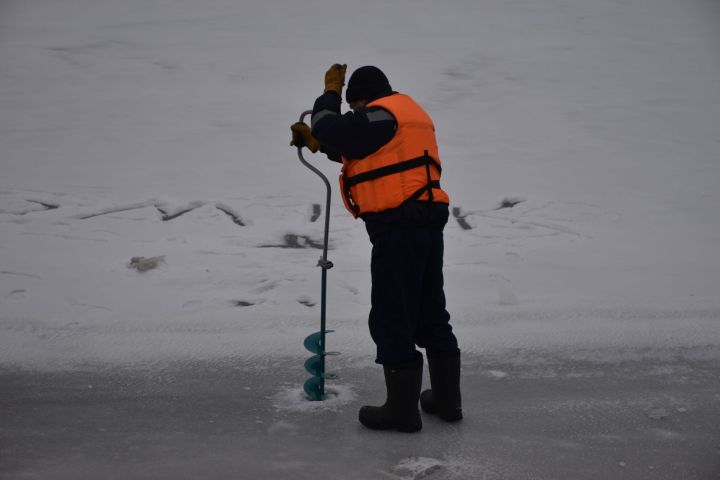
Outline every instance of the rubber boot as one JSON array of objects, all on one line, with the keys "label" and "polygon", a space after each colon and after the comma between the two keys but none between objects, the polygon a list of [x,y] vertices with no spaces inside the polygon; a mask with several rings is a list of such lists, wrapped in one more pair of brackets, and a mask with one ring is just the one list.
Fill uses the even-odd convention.
[{"label": "rubber boot", "polygon": [[450,422],[457,421],[463,418],[462,414],[460,384],[460,351],[454,353],[435,353],[427,352],[428,360],[428,367],[430,376],[431,390],[426,390],[421,394],[420,401],[421,407],[424,412],[438,415],[442,420]]},{"label": "rubber boot", "polygon": [[423,358],[421,353],[417,352],[417,358],[412,362],[403,366],[393,367],[383,367],[387,393],[387,399],[384,405],[379,407],[369,406],[363,406],[359,412],[359,420],[365,427],[375,430],[396,430],[401,432],[412,433],[421,430],[422,423],[418,407],[418,402],[422,384],[422,378]]}]

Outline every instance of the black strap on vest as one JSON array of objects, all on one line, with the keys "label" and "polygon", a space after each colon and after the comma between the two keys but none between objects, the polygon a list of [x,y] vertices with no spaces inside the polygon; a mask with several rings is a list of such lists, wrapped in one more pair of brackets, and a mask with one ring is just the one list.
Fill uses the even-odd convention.
[{"label": "black strap on vest", "polygon": [[440,165],[435,159],[430,156],[426,150],[424,155],[416,158],[400,162],[365,172],[346,178],[346,186],[354,186],[360,183],[373,180],[382,177],[398,173],[415,168],[423,166],[427,166],[428,176],[429,179],[429,168],[431,164],[435,166],[440,173],[442,169]]},{"label": "black strap on vest", "polygon": [[424,155],[408,160],[389,165],[355,175],[351,177],[344,176],[344,189],[349,204],[357,214],[360,210],[359,206],[355,203],[350,194],[350,187],[357,185],[357,184],[420,167],[425,166],[426,170],[428,183],[412,194],[406,201],[418,200],[427,190],[430,201],[433,201],[433,188],[440,189],[440,184],[439,180],[431,180],[430,167],[434,166],[440,174],[442,171],[441,165],[425,150]]},{"label": "black strap on vest", "polygon": [[[429,159],[426,163],[426,170],[428,183],[426,188],[428,193],[429,201],[433,202],[433,194],[432,190],[433,186],[432,187],[433,182],[431,178],[430,169],[430,163]],[[427,150],[425,150],[423,155],[428,159],[432,158],[429,155]],[[439,180],[438,182],[438,189],[439,187]]]}]

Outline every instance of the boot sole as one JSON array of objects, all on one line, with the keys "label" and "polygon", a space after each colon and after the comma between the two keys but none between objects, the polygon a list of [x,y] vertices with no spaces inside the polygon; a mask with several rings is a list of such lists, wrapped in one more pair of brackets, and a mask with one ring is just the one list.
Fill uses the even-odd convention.
[{"label": "boot sole", "polygon": [[455,422],[463,419],[462,410],[456,410],[449,412],[439,412],[435,405],[434,399],[432,396],[431,390],[427,390],[422,393],[420,399],[420,405],[423,412],[432,415],[436,415],[441,419],[447,422]]},{"label": "boot sole", "polygon": [[451,414],[438,414],[439,418],[446,422],[456,422],[462,420],[463,418],[462,412],[455,412]]},{"label": "boot sole", "polygon": [[422,428],[422,422],[419,417],[417,423],[407,424],[392,424],[376,423],[363,418],[362,411],[361,411],[358,418],[360,423],[368,429],[381,431],[390,430],[398,431],[404,433],[414,433],[420,431]]},{"label": "boot sole", "polygon": [[415,433],[421,430],[423,426],[412,425],[414,426],[384,426],[365,423],[361,421],[360,423],[367,428],[372,430],[381,431],[386,431],[393,430],[404,433]]}]

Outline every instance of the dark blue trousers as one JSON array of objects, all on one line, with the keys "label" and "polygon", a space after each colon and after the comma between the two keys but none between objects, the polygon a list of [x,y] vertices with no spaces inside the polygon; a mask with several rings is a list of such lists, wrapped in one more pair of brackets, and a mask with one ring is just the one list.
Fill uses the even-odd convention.
[{"label": "dark blue trousers", "polygon": [[450,316],[446,310],[443,274],[443,225],[403,224],[384,224],[382,229],[371,231],[372,252],[371,267],[372,286],[371,299],[372,304],[369,319],[370,334],[377,347],[376,362],[388,366],[399,365],[414,361],[416,353],[416,345],[432,353],[458,352],[458,344],[449,322]]}]

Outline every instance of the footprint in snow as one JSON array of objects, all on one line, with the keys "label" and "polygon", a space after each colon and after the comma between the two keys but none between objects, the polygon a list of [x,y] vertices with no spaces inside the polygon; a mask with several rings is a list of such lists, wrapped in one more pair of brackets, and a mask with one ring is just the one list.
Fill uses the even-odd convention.
[{"label": "footprint in snow", "polygon": [[313,307],[317,304],[316,303],[306,296],[302,296],[304,297],[300,297],[297,301],[301,304],[307,307]]},{"label": "footprint in snow", "polygon": [[244,300],[236,300],[231,302],[236,306],[239,307],[246,307],[255,305],[255,302]]},{"label": "footprint in snow", "polygon": [[27,290],[23,289],[18,289],[11,291],[7,296],[6,294],[5,299],[16,301],[21,300],[23,300],[27,298]]},{"label": "footprint in snow", "polygon": [[507,278],[502,275],[492,274],[490,278],[496,286],[498,290],[498,304],[505,306],[513,306],[519,303],[517,296],[511,288],[512,282]]},{"label": "footprint in snow", "polygon": [[512,208],[521,203],[525,202],[527,200],[522,197],[506,197],[499,203],[495,210],[499,210],[503,209]]},{"label": "footprint in snow", "polygon": [[322,212],[322,209],[320,204],[312,204],[311,208],[312,208],[311,216],[310,217],[310,221],[311,223],[317,221],[320,216]]},{"label": "footprint in snow", "polygon": [[463,214],[460,207],[453,207],[452,212],[453,217],[454,217],[460,226],[464,230],[471,230],[472,226],[467,222],[466,218],[466,214]]},{"label": "footprint in snow", "polygon": [[445,463],[435,458],[425,457],[411,457],[401,460],[392,470],[397,474],[403,475],[399,478],[417,480],[431,476],[436,472],[445,468]]},{"label": "footprint in snow", "polygon": [[324,244],[320,241],[317,241],[307,236],[288,233],[283,236],[283,243],[277,244],[265,244],[258,246],[261,248],[277,248],[300,249],[312,248],[317,249],[322,249]]},{"label": "footprint in snow", "polygon": [[507,252],[506,251],[505,256],[506,261],[514,263],[523,262],[524,258],[520,255],[514,252]]},{"label": "footprint in snow", "polygon": [[275,289],[280,285],[280,281],[276,280],[262,280],[259,286],[251,290],[250,289],[250,293],[255,294],[259,294],[267,292]]}]

